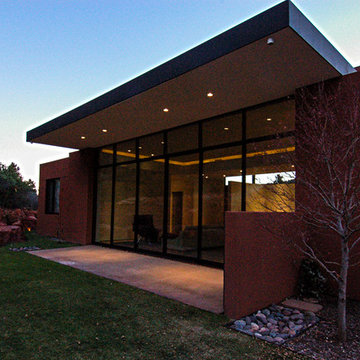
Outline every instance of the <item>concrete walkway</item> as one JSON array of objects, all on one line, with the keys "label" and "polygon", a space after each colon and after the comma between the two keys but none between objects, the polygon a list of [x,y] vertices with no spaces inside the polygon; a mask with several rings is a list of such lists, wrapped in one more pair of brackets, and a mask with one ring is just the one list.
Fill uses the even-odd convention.
[{"label": "concrete walkway", "polygon": [[129,252],[90,245],[57,249],[33,251],[28,253],[47,259],[104,277],[143,289],[208,311],[216,313],[223,313],[223,270],[217,269],[154,257]]}]

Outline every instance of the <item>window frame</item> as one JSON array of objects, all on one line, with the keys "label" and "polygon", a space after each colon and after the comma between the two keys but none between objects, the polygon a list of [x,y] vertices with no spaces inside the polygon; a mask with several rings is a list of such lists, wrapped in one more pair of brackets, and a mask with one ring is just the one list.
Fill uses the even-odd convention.
[{"label": "window frame", "polygon": [[[59,177],[57,178],[46,179],[46,184],[45,205],[45,214],[54,215],[59,215],[60,211],[60,200],[61,182]],[[56,198],[58,198],[57,201],[58,205],[58,209],[56,209]],[[58,192],[56,192],[57,185],[55,184],[58,184]]]}]

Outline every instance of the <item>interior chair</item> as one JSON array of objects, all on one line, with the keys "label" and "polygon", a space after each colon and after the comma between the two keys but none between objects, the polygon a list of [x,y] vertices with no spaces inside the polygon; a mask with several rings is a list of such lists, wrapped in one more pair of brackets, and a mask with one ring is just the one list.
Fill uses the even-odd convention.
[{"label": "interior chair", "polygon": [[153,215],[134,215],[133,231],[137,231],[138,237],[140,237],[139,240],[144,240],[148,242],[158,242],[159,230],[154,227],[153,220]]}]

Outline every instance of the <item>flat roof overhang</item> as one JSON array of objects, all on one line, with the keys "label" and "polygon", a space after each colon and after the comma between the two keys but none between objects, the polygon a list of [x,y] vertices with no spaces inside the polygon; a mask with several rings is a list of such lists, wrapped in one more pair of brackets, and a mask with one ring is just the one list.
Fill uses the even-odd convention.
[{"label": "flat roof overhang", "polygon": [[[27,132],[27,141],[38,143],[79,149],[94,148],[178,126],[290,95],[298,88],[351,73],[356,71],[328,41],[290,1],[285,1],[219,35],[134,79],[42,125]],[[275,42],[269,46],[267,40],[270,36]],[[206,96],[209,91],[215,95],[210,98]],[[169,108],[168,112],[164,113],[163,108]],[[102,129],[108,130],[105,134]]]}]

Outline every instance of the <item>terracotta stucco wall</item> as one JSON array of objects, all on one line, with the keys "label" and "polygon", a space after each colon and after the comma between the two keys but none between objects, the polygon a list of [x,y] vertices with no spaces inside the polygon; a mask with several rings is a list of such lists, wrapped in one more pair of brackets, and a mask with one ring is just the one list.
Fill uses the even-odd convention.
[{"label": "terracotta stucco wall", "polygon": [[226,212],[226,228],[224,282],[224,306],[225,314],[232,318],[239,318],[271,304],[276,303],[293,294],[295,288],[299,261],[289,254],[289,250],[284,243],[273,235],[269,228],[272,222],[278,226],[282,221],[286,222],[290,214],[238,212]]},{"label": "terracotta stucco wall", "polygon": [[[68,158],[43,164],[40,167],[39,207],[38,216],[38,232],[43,235],[51,236],[82,244],[91,244],[92,226],[93,186],[94,176],[94,165],[95,153],[91,150],[84,150],[71,153]],[[46,189],[46,179],[60,178],[60,209],[59,214],[45,214]]]}]

